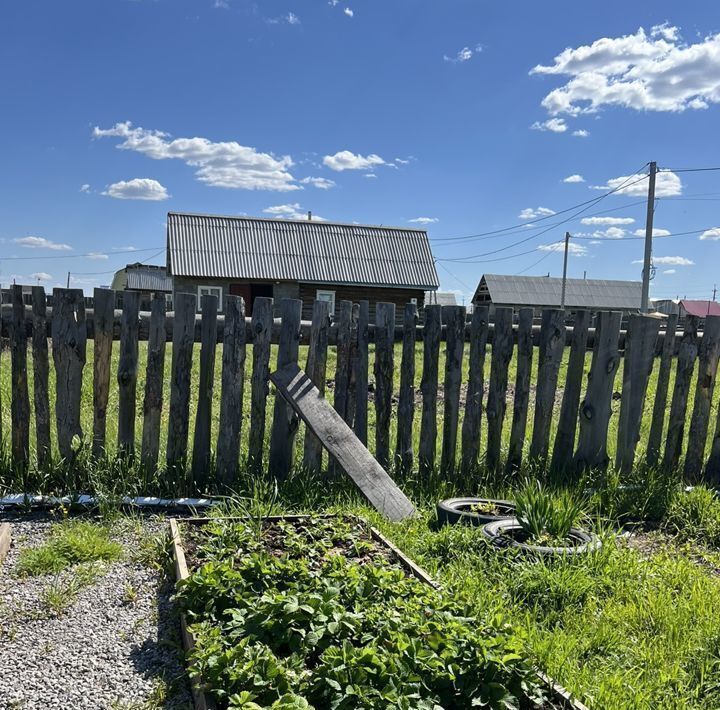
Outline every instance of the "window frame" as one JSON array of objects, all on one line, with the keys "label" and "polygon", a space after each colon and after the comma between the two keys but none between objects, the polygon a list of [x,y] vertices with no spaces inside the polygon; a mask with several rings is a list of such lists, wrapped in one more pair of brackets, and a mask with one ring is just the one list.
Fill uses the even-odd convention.
[{"label": "window frame", "polygon": [[[202,284],[197,286],[198,313],[200,312],[201,304],[201,299],[203,295],[218,295],[218,312],[222,311],[223,294],[222,287],[208,284]],[[202,290],[210,291],[210,293],[202,294]],[[217,291],[217,294],[212,292]]]},{"label": "window frame", "polygon": [[[323,300],[329,303],[329,314],[333,316],[335,312],[336,298],[336,291],[327,289],[316,289],[316,300]],[[330,298],[322,298],[321,295],[326,296],[330,296]]]}]

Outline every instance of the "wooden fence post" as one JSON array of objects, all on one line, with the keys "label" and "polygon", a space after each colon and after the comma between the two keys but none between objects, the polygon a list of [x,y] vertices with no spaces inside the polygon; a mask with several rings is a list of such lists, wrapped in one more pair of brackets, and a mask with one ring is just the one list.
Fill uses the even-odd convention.
[{"label": "wooden fence post", "polygon": [[575,454],[575,467],[577,472],[589,469],[606,468],[608,464],[607,441],[609,420],[612,413],[612,399],[613,385],[620,360],[618,347],[621,316],[620,312],[603,311],[598,313],[592,362],[585,397],[580,408],[580,427],[577,450]]},{"label": "wooden fence post", "polygon": [[437,408],[440,346],[442,322],[440,305],[426,305],[425,310],[425,319],[423,329],[423,367],[421,383],[422,404],[421,427],[418,460],[421,474],[427,477],[435,467],[437,434]]},{"label": "wooden fence post", "polygon": [[506,409],[506,398],[508,375],[508,366],[512,357],[513,345],[513,330],[512,326],[513,308],[496,308],[495,313],[492,346],[491,370],[486,413],[488,424],[488,442],[486,456],[488,469],[493,472],[497,472],[500,467],[503,425]]},{"label": "wooden fence post", "polygon": [[28,389],[27,366],[27,335],[25,319],[25,308],[21,285],[13,285],[11,289],[12,305],[12,326],[10,330],[11,362],[11,424],[12,464],[15,469],[24,473],[27,469],[29,464],[29,434],[30,406]]},{"label": "wooden fence post", "polygon": [[190,392],[197,300],[195,294],[183,293],[174,293],[174,314],[171,371],[169,420],[168,424],[167,459],[168,468],[176,470],[187,463],[187,454],[189,430]]},{"label": "wooden fence post", "polygon": [[130,456],[134,454],[135,443],[136,397],[138,358],[139,319],[139,292],[125,291],[123,295],[123,305],[120,340],[120,353],[117,377],[119,387],[118,404],[118,452]]},{"label": "wooden fence post", "polygon": [[230,489],[236,480],[238,472],[243,406],[244,377],[246,353],[246,341],[245,305],[242,297],[226,294],[224,302],[225,319],[224,324],[222,362],[222,382],[216,464],[218,484],[223,489]]},{"label": "wooden fence post", "polygon": [[413,469],[413,445],[412,434],[414,414],[414,406],[415,354],[415,341],[418,313],[416,304],[407,303],[404,312],[402,354],[400,384],[397,417],[397,441],[395,459],[396,466],[399,471],[408,472]]},{"label": "wooden fence post", "polygon": [[201,322],[201,339],[200,366],[198,386],[198,398],[194,432],[192,459],[192,474],[195,491],[205,491],[209,482],[209,469],[211,462],[211,441],[212,409],[215,366],[215,357],[217,346],[217,324],[218,296],[207,294],[201,297],[200,304],[202,317]]},{"label": "wooden fence post", "polygon": [[77,436],[82,440],[83,435],[80,418],[80,409],[82,382],[82,373],[86,360],[87,326],[85,316],[83,290],[55,288],[53,292],[53,303],[52,326],[53,357],[56,373],[56,382],[66,383],[64,387],[56,387],[56,426],[59,452],[67,462],[73,455],[73,437]]},{"label": "wooden fence post", "polygon": [[688,446],[685,459],[684,472],[685,480],[690,483],[697,483],[702,473],[712,399],[714,390],[720,352],[720,316],[709,316],[705,319],[703,335],[699,352],[699,368],[693,410],[690,424]]},{"label": "wooden fence post", "polygon": [[664,456],[662,466],[666,472],[674,471],[677,467],[682,453],[682,448],[685,426],[687,402],[694,370],[695,362],[698,352],[698,341],[697,334],[699,319],[695,316],[688,315],[686,319],[684,332],[680,343],[677,360],[676,375],[669,417]]},{"label": "wooden fence post", "polygon": [[96,461],[105,455],[106,440],[107,408],[109,399],[115,304],[115,292],[108,289],[96,289],[94,291],[94,319],[93,394],[93,431],[92,456]]},{"label": "wooden fence post", "polygon": [[[329,305],[327,301],[316,300],[313,305],[313,312],[307,363],[306,368],[307,375],[318,390],[320,395],[324,397],[326,381],[327,355],[329,326]],[[306,427],[304,444],[303,461],[303,466],[307,471],[317,472],[321,470],[323,450],[321,442],[312,432],[309,427]]]},{"label": "wooden fence post", "polygon": [[33,363],[33,384],[36,430],[36,444],[38,465],[42,470],[51,458],[50,408],[49,403],[49,363],[46,312],[46,297],[44,287],[35,285],[32,290],[33,306],[33,332],[32,341]]},{"label": "wooden fence post", "polygon": [[672,364],[674,355],[674,350],[678,318],[678,314],[670,314],[667,320],[663,343],[662,352],[654,400],[653,411],[646,453],[646,463],[651,466],[656,466],[659,460],[664,422],[667,406],[667,397]]},{"label": "wooden fence post", "polygon": [[632,314],[629,320],[625,342],[623,377],[616,455],[616,469],[622,473],[631,473],[634,464],[636,449],[639,439],[646,392],[653,363],[655,349],[659,328],[659,320],[652,316]]},{"label": "wooden fence post", "polygon": [[[295,438],[298,426],[298,417],[282,396],[276,396],[275,399],[269,457],[269,472],[282,480],[286,479],[292,469]],[[277,369],[279,370],[298,362],[302,301],[295,299],[283,299],[280,303],[280,307],[282,320],[278,348]]]},{"label": "wooden fence post", "polygon": [[586,355],[588,332],[591,315],[589,310],[578,310],[575,315],[565,385],[553,450],[550,472],[553,477],[566,477],[571,468],[578,422],[578,412],[582,387]]},{"label": "wooden fence post", "polygon": [[519,470],[522,464],[523,448],[526,433],[533,354],[533,336],[532,331],[534,312],[534,308],[520,308],[518,314],[517,349],[517,361],[515,392],[510,439],[506,469],[508,473]]},{"label": "wooden fence post", "polygon": [[376,437],[376,458],[383,469],[387,469],[390,462],[390,425],[392,413],[393,378],[394,344],[395,312],[395,304],[379,302],[376,306],[375,351],[374,373],[375,377]]},{"label": "wooden fence post", "polygon": [[443,320],[446,324],[446,358],[445,367],[444,390],[443,434],[441,458],[441,470],[447,476],[455,473],[457,438],[459,423],[459,411],[466,317],[466,309],[462,306],[445,306],[443,310]]},{"label": "wooden fence post", "polygon": [[346,421],[352,429],[354,426],[355,418],[357,407],[357,382],[359,365],[358,336],[359,312],[359,304],[353,304],[352,308],[350,341],[349,352],[349,372],[347,402],[347,416]]},{"label": "wooden fence post", "polygon": [[248,451],[248,463],[251,471],[256,474],[262,469],[265,432],[267,398],[269,391],[269,364],[273,319],[273,298],[257,297],[252,305],[253,361],[253,368],[251,378],[251,412]]},{"label": "wooden fence post", "polygon": [[358,304],[357,345],[356,402],[354,426],[354,432],[363,445],[367,445],[368,411],[368,380],[369,358],[369,301],[362,301]]},{"label": "wooden fence post", "polygon": [[348,422],[348,391],[350,376],[350,354],[352,323],[352,302],[344,299],[339,305],[337,319],[337,331],[336,364],[333,405],[336,412],[341,416],[344,421]]},{"label": "wooden fence post", "polygon": [[151,312],[146,371],[146,379],[143,408],[143,422],[141,460],[146,474],[154,473],[157,467],[159,452],[161,419],[163,399],[163,388],[166,341],[165,321],[166,315],[166,299],[164,293],[155,293],[151,303]]},{"label": "wooden fence post", "polygon": [[461,470],[466,477],[477,468],[481,441],[481,423],[484,388],[484,367],[489,329],[488,324],[488,316],[489,310],[487,306],[476,306],[473,312],[470,331],[470,341],[468,387],[461,434]]}]

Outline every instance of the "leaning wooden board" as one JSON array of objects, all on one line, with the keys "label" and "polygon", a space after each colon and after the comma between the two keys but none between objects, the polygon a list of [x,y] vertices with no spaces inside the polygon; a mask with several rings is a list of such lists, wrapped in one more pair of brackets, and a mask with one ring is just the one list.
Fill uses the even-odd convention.
[{"label": "leaning wooden board", "polygon": [[[414,562],[375,528],[369,526],[372,538],[381,546],[389,550],[407,573],[434,588],[440,589],[440,584],[431,578],[429,574]],[[537,671],[538,678],[550,691],[550,699],[558,710],[589,710],[584,704],[573,698],[569,692],[542,672]],[[178,520],[171,517],[169,522],[170,528],[171,544],[177,583],[190,576],[183,547]],[[212,710],[216,707],[213,701],[206,696],[200,683],[192,678],[191,683],[195,710]],[[195,647],[194,638],[188,628],[185,615],[181,613],[180,615],[183,644],[188,655]],[[304,520],[311,518],[332,518],[337,516],[331,515],[310,516],[306,515],[286,515],[284,516],[269,516],[264,519],[269,522]],[[201,525],[208,523],[211,519],[194,517],[181,519],[182,524]],[[241,521],[243,518],[224,518],[225,521]],[[367,525],[365,521],[359,518],[360,522]],[[214,517],[214,521],[220,520]]]},{"label": "leaning wooden board", "polygon": [[0,526],[0,563],[2,563],[9,550],[11,542],[11,531],[9,523],[2,523]]}]

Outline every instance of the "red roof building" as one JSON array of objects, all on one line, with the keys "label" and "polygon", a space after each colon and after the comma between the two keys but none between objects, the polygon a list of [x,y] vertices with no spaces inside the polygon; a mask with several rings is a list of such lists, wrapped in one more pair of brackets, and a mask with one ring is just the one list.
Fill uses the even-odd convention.
[{"label": "red roof building", "polygon": [[683,313],[685,314],[704,318],[710,315],[716,316],[720,315],[720,303],[715,301],[703,300],[690,300],[684,299],[679,302]]}]

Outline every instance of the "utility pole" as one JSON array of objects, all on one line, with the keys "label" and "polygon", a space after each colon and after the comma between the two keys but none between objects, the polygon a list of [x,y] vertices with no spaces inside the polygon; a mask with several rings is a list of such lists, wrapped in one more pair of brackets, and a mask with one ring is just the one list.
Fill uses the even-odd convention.
[{"label": "utility pole", "polygon": [[70,287],[70,275],[71,275],[69,271],[68,270],[67,277],[67,284],[66,288],[69,289]]},{"label": "utility pole", "polygon": [[713,296],[712,300],[715,301],[716,301],[716,298],[717,288],[715,283],[713,290]]},{"label": "utility pole", "polygon": [[569,246],[570,232],[565,232],[564,258],[563,271],[562,282],[561,297],[560,308],[565,309],[566,286],[567,276],[567,267]]},{"label": "utility pole", "polygon": [[650,164],[646,223],[644,256],[642,278],[641,312],[645,313],[649,313],[649,287],[651,272],[652,244],[654,210],[655,192],[657,165],[653,160]]}]

